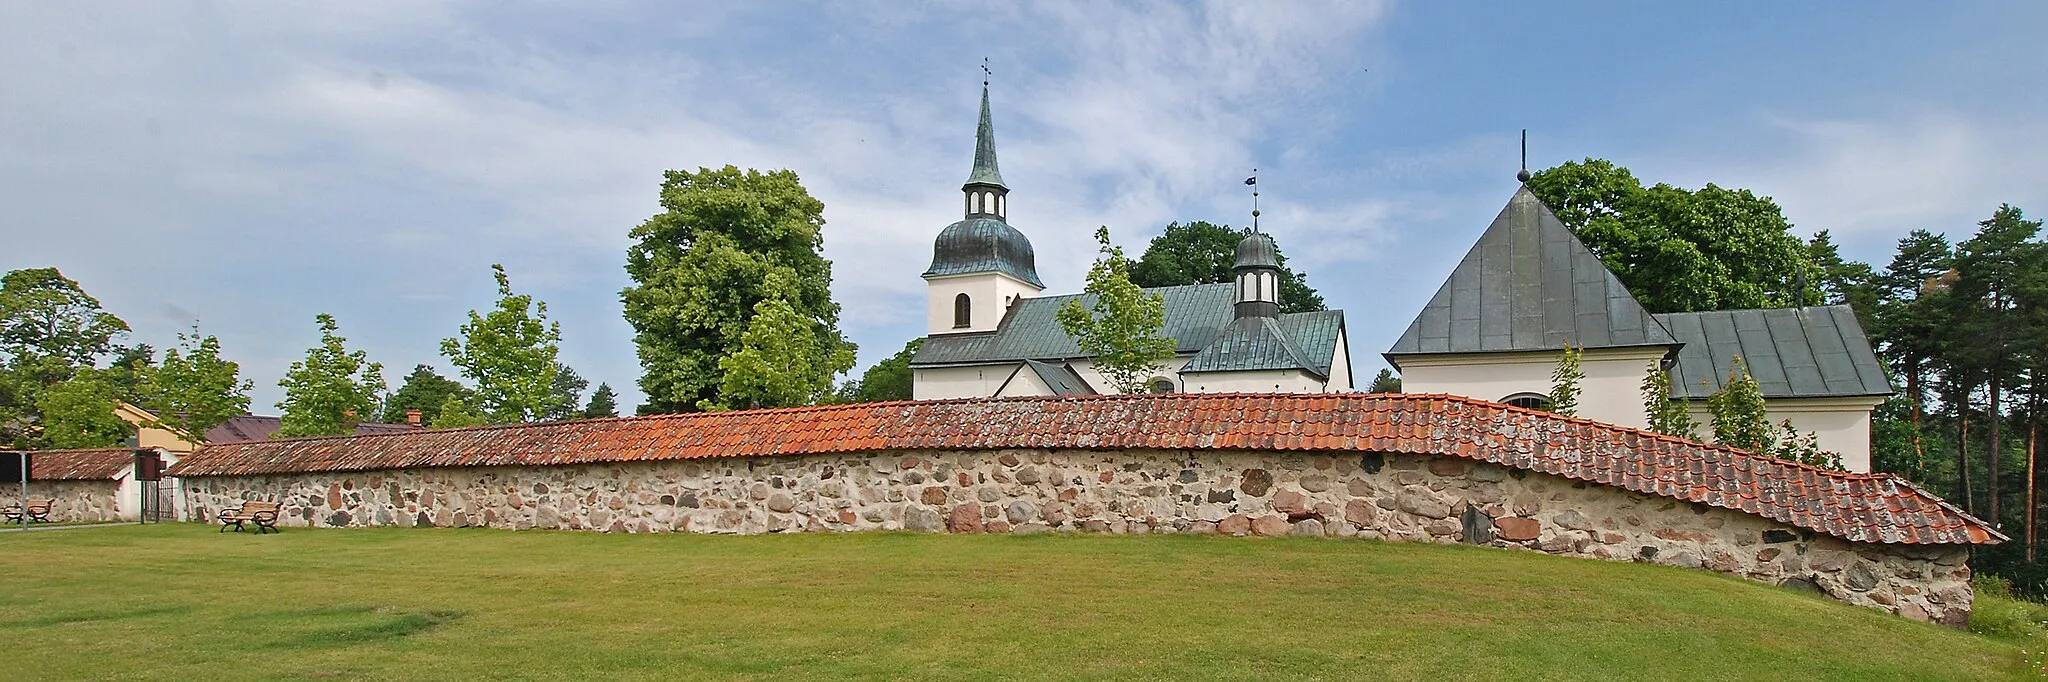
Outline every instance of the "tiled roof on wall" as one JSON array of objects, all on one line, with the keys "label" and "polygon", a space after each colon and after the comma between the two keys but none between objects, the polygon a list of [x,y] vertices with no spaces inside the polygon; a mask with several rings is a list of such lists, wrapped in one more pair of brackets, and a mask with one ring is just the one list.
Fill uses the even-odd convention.
[{"label": "tiled roof on wall", "polygon": [[915,401],[645,417],[414,432],[400,434],[259,441],[206,446],[172,469],[174,476],[193,477],[464,466],[535,466],[634,461],[845,453],[886,450],[1038,448],[1063,449],[1256,450],[1401,453],[1459,457],[1743,512],[1854,541],[1917,544],[1993,543],[2007,539],[1977,519],[1895,475],[1842,473],[1641,431],[1462,397],[1427,394],[1158,394]]},{"label": "tiled roof on wall", "polygon": [[131,448],[109,448],[103,449],[49,450],[31,452],[31,481],[78,480],[110,480],[132,470],[135,450]]}]

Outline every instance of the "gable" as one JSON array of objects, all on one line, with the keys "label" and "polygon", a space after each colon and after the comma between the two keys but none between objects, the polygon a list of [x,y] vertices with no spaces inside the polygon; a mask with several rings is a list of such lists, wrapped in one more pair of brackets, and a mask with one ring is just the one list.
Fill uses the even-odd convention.
[{"label": "gable", "polygon": [[1391,359],[1401,355],[1556,350],[1568,343],[1583,348],[1671,345],[1677,341],[1633,297],[1606,266],[1525,187],[1520,188],[1386,355]]}]

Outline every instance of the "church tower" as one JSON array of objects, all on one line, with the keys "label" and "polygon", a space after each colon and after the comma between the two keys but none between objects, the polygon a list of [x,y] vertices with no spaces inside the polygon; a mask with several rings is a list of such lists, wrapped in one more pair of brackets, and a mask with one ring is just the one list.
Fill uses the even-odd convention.
[{"label": "church tower", "polygon": [[1033,246],[1021,232],[1007,224],[1007,187],[1001,178],[994,145],[988,90],[984,83],[973,163],[968,180],[962,185],[964,218],[944,228],[935,241],[933,262],[922,276],[928,282],[928,332],[933,335],[995,331],[1008,307],[1018,299],[1037,295],[1044,287],[1035,270]]},{"label": "church tower", "polygon": [[1269,235],[1255,231],[1241,240],[1237,247],[1233,272],[1236,285],[1234,300],[1234,313],[1236,318],[1258,317],[1279,318],[1279,290],[1281,271],[1275,243]]}]

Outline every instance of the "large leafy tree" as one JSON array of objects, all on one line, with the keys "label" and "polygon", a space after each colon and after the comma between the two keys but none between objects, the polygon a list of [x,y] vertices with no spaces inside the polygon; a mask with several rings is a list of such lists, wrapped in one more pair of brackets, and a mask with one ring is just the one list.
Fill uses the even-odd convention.
[{"label": "large leafy tree", "polygon": [[285,400],[277,405],[282,411],[279,437],[333,435],[349,433],[355,424],[374,414],[385,387],[380,364],[368,361],[364,351],[350,351],[344,346],[345,338],[337,335],[337,323],[331,315],[322,313],[315,317],[321,332],[321,342],[309,350],[304,360],[293,363],[279,384],[286,390]]},{"label": "large leafy tree", "polygon": [[[834,359],[855,346],[843,339],[837,327],[839,308],[830,298],[831,262],[822,257],[823,204],[808,194],[792,171],[761,172],[730,167],[666,172],[660,195],[661,211],[630,232],[636,243],[628,249],[626,270],[635,283],[622,292],[626,320],[632,325],[643,374],[639,382],[648,399],[640,413],[688,412],[710,405],[750,404],[762,394],[734,397],[721,395],[727,386],[762,386],[755,377],[728,384],[725,375],[729,367],[760,368],[750,361],[726,362],[743,351],[744,337],[755,328],[754,317],[767,310],[782,316],[770,326],[803,328],[808,341],[795,346],[812,356],[790,360],[789,367],[828,374],[846,369]],[[819,378],[803,377],[791,386],[815,386]]]},{"label": "large leafy tree", "polygon": [[[1202,221],[1193,221],[1187,223],[1171,222],[1161,234],[1151,240],[1142,256],[1131,268],[1130,280],[1141,287],[1155,287],[1232,282],[1236,246],[1251,232]],[[1286,266],[1286,258],[1275,247],[1281,266],[1281,311],[1289,313],[1323,310],[1325,305],[1321,295],[1307,284],[1301,275]]]},{"label": "large leafy tree", "polygon": [[[129,330],[127,323],[102,309],[100,302],[54,268],[13,270],[0,277],[0,445],[22,448],[51,447],[45,435],[45,404],[77,407],[86,404],[79,397],[105,395],[112,399],[138,400],[150,369],[152,353],[147,346],[123,348],[114,341]],[[111,356],[111,371],[91,377],[91,387],[84,384],[67,388],[65,396],[45,401],[43,394]],[[76,417],[68,414],[59,417],[76,422]],[[86,434],[92,430],[81,426],[78,433]],[[112,419],[111,405],[103,418]]]},{"label": "large leafy tree", "polygon": [[470,310],[468,322],[461,326],[459,337],[442,340],[441,351],[475,387],[473,407],[493,423],[529,422],[564,413],[574,408],[575,396],[565,400],[555,385],[562,368],[558,361],[560,334],[559,324],[547,321],[546,304],[527,294],[514,294],[503,266],[495,263],[492,267],[499,294],[497,306],[486,315]]},{"label": "large leafy tree", "polygon": [[1537,172],[1527,185],[1599,257],[1650,312],[1676,312],[1789,306],[1798,300],[1797,283],[1800,274],[1823,275],[1810,261],[1806,244],[1789,232],[1790,226],[1775,203],[1748,190],[1724,188],[1711,184],[1693,192],[1664,184],[1644,187],[1628,170],[1604,160],[1588,159]]},{"label": "large leafy tree", "polygon": [[[718,361],[723,374],[717,398],[700,401],[700,409],[713,410],[799,406],[816,403],[831,393],[834,377],[850,369],[856,359],[852,346],[820,335],[817,325],[796,311],[785,297],[773,296],[756,304],[755,313],[741,339],[740,349]],[[784,276],[771,276],[772,289],[787,288]]]},{"label": "large leafy tree", "polygon": [[133,427],[115,415],[116,391],[105,370],[84,367],[70,378],[39,393],[37,406],[41,414],[39,439],[36,445],[67,449],[109,447],[120,445],[134,432]]},{"label": "large leafy tree", "polygon": [[201,336],[196,324],[190,332],[178,334],[179,347],[166,351],[162,362],[149,383],[152,389],[148,404],[158,417],[161,426],[187,435],[196,442],[208,431],[231,418],[248,412],[252,382],[240,378],[238,364],[221,357],[219,339],[210,335]]},{"label": "large leafy tree", "polygon": [[[1086,296],[1069,300],[1057,311],[1056,319],[1082,350],[1093,358],[1094,367],[1118,392],[1139,393],[1146,391],[1148,379],[1159,371],[1163,360],[1174,356],[1176,340],[1164,335],[1164,298],[1157,294],[1147,294],[1129,278],[1132,261],[1125,257],[1121,248],[1111,245],[1108,227],[1099,227],[1095,234],[1101,254],[1087,275]],[[1082,305],[1082,298],[1094,298],[1092,307]]]},{"label": "large leafy tree", "polygon": [[471,396],[469,389],[458,382],[440,375],[430,365],[418,364],[407,376],[399,389],[386,399],[379,421],[396,424],[407,423],[409,410],[420,410],[423,425],[434,426],[444,403],[451,397],[467,401]]}]

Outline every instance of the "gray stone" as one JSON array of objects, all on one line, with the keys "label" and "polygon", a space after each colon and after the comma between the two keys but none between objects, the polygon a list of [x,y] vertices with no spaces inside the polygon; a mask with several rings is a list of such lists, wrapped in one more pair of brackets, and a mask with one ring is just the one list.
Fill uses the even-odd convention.
[{"label": "gray stone", "polygon": [[1470,479],[1476,482],[1501,482],[1507,478],[1507,471],[1502,466],[1486,463],[1480,463],[1475,466],[1470,475]]},{"label": "gray stone", "polygon": [[696,493],[692,492],[687,492],[678,497],[678,505],[687,508],[700,508],[700,501]]},{"label": "gray stone", "polygon": [[992,503],[998,500],[1000,496],[999,491],[992,487],[983,487],[977,491],[977,497],[981,502]]},{"label": "gray stone", "polygon": [[1779,586],[1795,591],[1819,595],[1824,593],[1819,585],[1811,579],[1803,577],[1794,577],[1788,578],[1780,582]]},{"label": "gray stone", "polygon": [[1439,499],[1426,489],[1418,486],[1410,486],[1402,491],[1396,498],[1396,508],[1402,511],[1429,519],[1444,519],[1451,513],[1451,505]]},{"label": "gray stone", "polygon": [[1877,585],[1879,580],[1867,563],[1859,562],[1849,568],[1844,574],[1843,578],[1848,587],[1859,592],[1869,591]]},{"label": "gray stone", "polygon": [[1016,480],[1020,483],[1030,485],[1039,483],[1042,479],[1039,470],[1035,467],[1027,467],[1020,469],[1016,472]]},{"label": "gray stone", "polygon": [[1553,522],[1560,527],[1575,530],[1593,530],[1594,528],[1591,520],[1575,509],[1569,509],[1554,517]]},{"label": "gray stone", "polygon": [[[351,515],[344,511],[337,511],[327,518],[327,524],[334,527],[344,527],[348,526],[352,519]],[[30,467],[30,472],[31,476],[40,475],[40,466],[35,467]]]},{"label": "gray stone", "polygon": [[1309,492],[1323,492],[1328,490],[1331,486],[1331,481],[1327,476],[1319,475],[1308,475],[1302,477],[1299,482],[1301,488]]},{"label": "gray stone", "polygon": [[924,507],[912,507],[905,510],[904,515],[904,528],[913,531],[933,532],[942,530],[944,526],[944,520],[940,512]]},{"label": "gray stone", "polygon": [[794,509],[795,503],[794,499],[786,492],[777,492],[770,496],[767,502],[767,506],[772,510],[777,512],[786,513],[790,512]]},{"label": "gray stone", "polygon": [[1006,519],[1013,524],[1022,524],[1038,516],[1039,512],[1038,508],[1030,502],[1020,500],[1010,504],[1006,510]]},{"label": "gray stone", "polygon": [[1323,524],[1319,521],[1315,519],[1307,519],[1296,522],[1292,527],[1291,534],[1295,536],[1306,537],[1321,537],[1324,533]]},{"label": "gray stone", "polygon": [[1487,544],[1493,541],[1493,518],[1476,508],[1468,506],[1461,516],[1462,531],[1465,542],[1476,544]]},{"label": "gray stone", "polygon": [[1702,560],[1696,553],[1689,551],[1680,551],[1670,556],[1669,561],[1671,565],[1687,568],[1701,568],[1703,564]]},{"label": "gray stone", "polygon": [[1199,473],[1193,469],[1183,469],[1179,474],[1179,481],[1183,483],[1193,483],[1199,481]]},{"label": "gray stone", "polygon": [[1226,489],[1224,490],[1212,490],[1207,493],[1206,497],[1206,501],[1210,503],[1227,503],[1235,501],[1235,491]]}]

